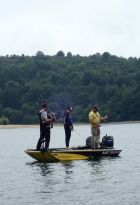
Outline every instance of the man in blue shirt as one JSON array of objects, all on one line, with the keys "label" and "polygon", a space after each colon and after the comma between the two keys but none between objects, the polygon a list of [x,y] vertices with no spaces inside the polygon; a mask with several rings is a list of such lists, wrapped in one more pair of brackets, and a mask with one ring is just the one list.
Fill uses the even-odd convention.
[{"label": "man in blue shirt", "polygon": [[64,124],[65,136],[65,140],[66,148],[69,148],[69,145],[71,136],[71,132],[73,129],[73,125],[71,113],[72,111],[72,107],[67,107],[67,109],[64,114]]}]

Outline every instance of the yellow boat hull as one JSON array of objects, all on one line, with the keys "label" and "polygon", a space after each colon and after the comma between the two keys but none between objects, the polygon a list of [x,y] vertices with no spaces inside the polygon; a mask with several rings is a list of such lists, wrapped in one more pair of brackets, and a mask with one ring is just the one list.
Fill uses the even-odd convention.
[{"label": "yellow boat hull", "polygon": [[97,150],[87,149],[83,150],[75,149],[69,149],[69,150],[62,148],[63,149],[58,148],[56,149],[50,149],[44,152],[39,151],[31,149],[27,149],[25,152],[30,156],[38,161],[43,162],[54,162],[65,161],[80,160],[91,159],[96,157],[107,156],[117,156],[120,154],[121,150],[111,149],[101,149]]}]

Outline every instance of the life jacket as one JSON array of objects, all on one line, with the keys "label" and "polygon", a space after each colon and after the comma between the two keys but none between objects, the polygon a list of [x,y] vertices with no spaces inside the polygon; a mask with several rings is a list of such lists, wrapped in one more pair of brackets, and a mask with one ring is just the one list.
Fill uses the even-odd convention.
[{"label": "life jacket", "polygon": [[[43,113],[44,111],[44,110],[40,110],[38,113],[39,118],[40,126],[51,127],[52,127],[51,122],[47,122],[41,118],[42,111]],[[48,113],[47,115],[48,119],[51,119],[51,117]]]}]

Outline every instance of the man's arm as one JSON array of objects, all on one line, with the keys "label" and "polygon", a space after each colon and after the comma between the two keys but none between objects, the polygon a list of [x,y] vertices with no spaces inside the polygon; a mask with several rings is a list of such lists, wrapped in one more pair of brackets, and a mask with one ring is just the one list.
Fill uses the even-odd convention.
[{"label": "man's arm", "polygon": [[104,115],[106,116],[101,117],[103,116],[100,116],[100,120],[103,121],[107,119],[108,119],[108,115]]}]

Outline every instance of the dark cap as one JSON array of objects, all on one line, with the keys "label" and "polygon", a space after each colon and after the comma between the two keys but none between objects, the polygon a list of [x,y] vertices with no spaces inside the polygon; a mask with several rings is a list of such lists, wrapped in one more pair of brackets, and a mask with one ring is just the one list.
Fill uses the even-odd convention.
[{"label": "dark cap", "polygon": [[43,108],[47,108],[47,104],[45,103],[44,103],[40,106]]},{"label": "dark cap", "polygon": [[92,108],[98,110],[99,110],[99,109],[98,105],[93,105]]},{"label": "dark cap", "polygon": [[70,106],[66,108],[68,109],[67,110],[73,111],[72,110],[74,109]]}]

